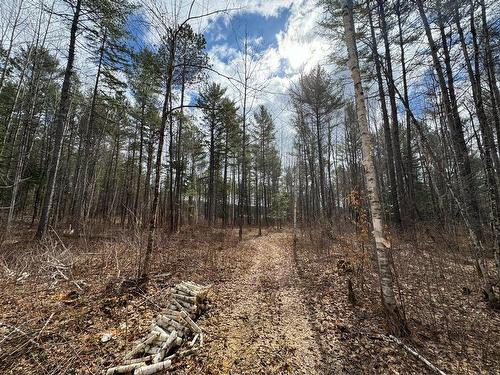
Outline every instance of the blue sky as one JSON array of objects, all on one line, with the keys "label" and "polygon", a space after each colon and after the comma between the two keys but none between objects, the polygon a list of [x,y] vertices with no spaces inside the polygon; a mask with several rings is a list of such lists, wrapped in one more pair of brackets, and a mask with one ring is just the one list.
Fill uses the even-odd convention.
[{"label": "blue sky", "polygon": [[257,52],[263,52],[265,49],[278,46],[277,34],[285,29],[290,13],[290,7],[286,7],[278,10],[276,15],[264,15],[256,11],[239,13],[227,20],[221,17],[215,20],[209,27],[205,35],[207,42],[207,48],[210,49],[216,45],[224,44],[232,48],[239,49],[239,43],[246,31],[249,38],[254,39],[261,38],[261,44],[258,45]]},{"label": "blue sky", "polygon": [[[293,132],[291,125],[291,113],[288,93],[291,85],[296,82],[301,73],[326,60],[329,50],[325,42],[317,33],[318,22],[321,17],[321,11],[314,1],[298,0],[247,0],[244,9],[234,13],[229,17],[219,17],[210,21],[204,28],[208,52],[213,68],[226,76],[238,77],[238,72],[242,72],[242,44],[246,30],[251,48],[251,64],[255,69],[251,82],[256,89],[251,93],[249,103],[250,114],[259,105],[266,105],[274,118],[278,133],[278,142],[283,143],[291,143]],[[238,84],[232,84],[223,78],[213,75],[212,79],[228,87],[228,95],[237,101],[241,100]]]},{"label": "blue sky", "polygon": [[[206,50],[209,56],[211,67],[221,74],[211,73],[210,80],[217,82],[227,89],[228,96],[242,106],[242,87],[237,83],[243,69],[242,43],[246,32],[251,46],[251,65],[256,68],[250,81],[255,90],[250,90],[248,105],[249,119],[253,117],[252,112],[260,105],[265,105],[273,117],[277,128],[279,144],[291,144],[293,136],[292,117],[292,109],[289,102],[289,90],[298,80],[301,74],[320,64],[330,71],[338,78],[344,75],[334,68],[329,62],[328,58],[334,50],[342,51],[344,46],[340,42],[333,43],[320,34],[319,22],[322,18],[322,10],[315,1],[299,0],[233,0],[232,5],[226,0],[198,0],[199,9],[193,9],[193,14],[205,14],[217,9],[236,6],[238,10],[208,18],[203,18],[192,23],[193,29],[204,34],[207,44]],[[153,41],[154,27],[148,30],[143,26],[141,17],[137,17],[129,24],[130,32],[140,40]],[[350,93],[352,84],[347,70],[345,74],[346,94]],[[192,101],[196,99],[199,87],[192,87],[187,99]],[[419,110],[425,104],[421,102],[414,101]],[[377,113],[379,108],[373,108],[373,114]],[[230,81],[226,77],[236,78]],[[374,102],[375,107],[379,106]]]},{"label": "blue sky", "polygon": [[[256,88],[250,92],[249,105],[249,118],[252,118],[252,111],[259,105],[266,105],[273,117],[282,143],[290,143],[293,136],[292,117],[288,94],[291,86],[297,82],[301,73],[306,72],[321,63],[328,70],[334,69],[327,59],[335,49],[343,50],[343,43],[332,43],[319,33],[318,23],[322,18],[322,10],[315,1],[299,0],[198,0],[195,4],[192,14],[205,14],[215,10],[238,7],[237,10],[199,19],[191,24],[194,30],[203,33],[207,42],[207,51],[212,69],[222,74],[211,73],[209,78],[227,88],[227,94],[241,106],[241,89],[237,81],[243,70],[242,44],[246,31],[251,49],[251,65],[256,68],[251,79],[251,85]],[[129,24],[130,31],[139,40],[154,41],[154,28],[146,29],[140,17],[135,17]],[[192,87],[188,100],[195,100],[199,88]],[[352,84],[346,72],[346,94]],[[418,111],[425,104],[421,102],[414,101]],[[177,5],[180,14],[179,19],[183,19],[181,6]],[[338,78],[340,73],[331,71]],[[233,81],[224,77],[235,77]]]}]

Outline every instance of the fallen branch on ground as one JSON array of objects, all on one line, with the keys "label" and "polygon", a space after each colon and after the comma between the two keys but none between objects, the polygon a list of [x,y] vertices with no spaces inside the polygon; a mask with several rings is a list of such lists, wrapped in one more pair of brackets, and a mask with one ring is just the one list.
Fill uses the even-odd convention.
[{"label": "fallen branch on ground", "polygon": [[435,366],[429,361],[424,357],[422,356],[414,349],[405,344],[399,339],[392,335],[389,335],[389,338],[401,346],[407,351],[410,353],[422,362],[430,369],[441,375],[447,375],[444,372]]}]

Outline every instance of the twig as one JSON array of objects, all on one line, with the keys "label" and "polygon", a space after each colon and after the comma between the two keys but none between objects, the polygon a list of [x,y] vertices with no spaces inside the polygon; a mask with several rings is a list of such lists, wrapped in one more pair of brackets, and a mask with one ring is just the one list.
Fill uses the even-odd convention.
[{"label": "twig", "polygon": [[10,328],[26,337],[28,341],[32,343],[38,347],[40,346],[38,342],[34,341],[30,336],[29,334],[23,331],[19,328],[17,327],[6,323],[0,322],[0,325],[3,325]]},{"label": "twig", "polygon": [[389,334],[389,338],[401,346],[407,351],[413,355],[418,359],[421,361],[430,369],[441,375],[447,375],[444,372],[432,364],[432,363],[422,356],[414,349],[410,347],[405,344],[400,340],[394,336]]},{"label": "twig", "polygon": [[41,334],[48,324],[53,317],[55,313],[52,313],[47,320],[43,326],[40,330],[37,336],[37,340],[39,340]]}]

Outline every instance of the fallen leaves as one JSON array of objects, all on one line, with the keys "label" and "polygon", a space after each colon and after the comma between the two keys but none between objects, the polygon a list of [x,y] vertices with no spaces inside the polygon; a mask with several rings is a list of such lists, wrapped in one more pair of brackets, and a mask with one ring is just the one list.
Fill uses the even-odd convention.
[{"label": "fallen leaves", "polygon": [[[148,328],[148,323],[165,303],[163,296],[166,288],[183,279],[213,284],[213,307],[202,319],[207,332],[203,349],[197,355],[173,364],[175,374],[205,375],[228,374],[354,374],[373,373],[426,374],[428,369],[386,337],[383,316],[379,307],[377,280],[371,257],[371,245],[354,234],[336,234],[327,238],[323,232],[299,237],[297,249],[293,252],[291,232],[268,233],[258,239],[249,231],[244,241],[237,242],[237,232],[208,229],[196,229],[161,239],[154,255],[153,276],[148,290],[140,290],[128,282],[135,272],[134,261],[138,244],[127,239],[91,241],[84,246],[76,242],[59,249],[41,249],[41,259],[55,264],[70,280],[65,280],[53,266],[38,271],[36,261],[31,268],[16,260],[2,261],[0,297],[0,327],[0,373],[97,374],[117,361],[117,356]],[[409,345],[447,373],[494,374],[500,367],[500,316],[488,308],[482,300],[473,265],[467,253],[449,241],[436,243],[419,236],[417,243],[392,236],[391,240],[400,293],[412,331]],[[346,278],[352,278],[357,303],[352,307],[347,298]],[[33,249],[11,248],[5,253],[23,255],[36,253]],[[312,240],[322,237],[320,245]]]}]

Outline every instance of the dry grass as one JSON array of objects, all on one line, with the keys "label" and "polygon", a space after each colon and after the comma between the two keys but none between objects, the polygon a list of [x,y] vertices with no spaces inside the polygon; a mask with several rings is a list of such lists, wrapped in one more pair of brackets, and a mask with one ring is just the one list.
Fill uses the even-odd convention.
[{"label": "dry grass", "polygon": [[[3,246],[0,262],[0,302],[0,374],[97,374],[110,365],[146,329],[152,318],[162,307],[166,288],[176,282],[187,279],[208,284],[227,276],[238,262],[232,249],[237,242],[237,237],[233,232],[206,228],[186,229],[181,233],[170,236],[160,232],[157,241],[158,245],[153,257],[152,272],[153,277],[146,290],[134,288],[128,281],[135,276],[138,253],[144,244],[144,236],[128,236],[118,231],[90,240],[65,237],[54,234],[41,245],[20,237]],[[99,341],[104,333],[112,333],[115,338],[105,345]],[[31,238],[31,233],[24,232],[24,236]]]},{"label": "dry grass", "polygon": [[[405,341],[439,368],[449,374],[492,374],[500,372],[500,314],[490,309],[483,299],[481,288],[465,239],[456,236],[430,235],[429,228],[419,228],[415,237],[406,239],[393,236],[393,254],[398,295],[406,314],[413,335]],[[326,331],[320,338],[326,365],[332,355],[341,356],[345,373],[394,373],[417,374],[428,373],[428,369],[388,339],[385,333],[384,320],[380,308],[376,269],[369,240],[354,233],[345,226],[331,243],[318,245],[309,239],[319,237],[321,230],[303,233],[299,241],[297,251],[297,263],[305,285],[313,295],[311,309],[315,312],[318,328]],[[357,302],[354,306],[348,300],[346,283],[348,278],[352,280]],[[339,340],[342,344],[342,353],[331,353],[329,342]]]},{"label": "dry grass", "polygon": [[[215,290],[221,291],[247,272],[253,261],[252,252],[238,244],[236,231],[198,227],[185,229],[177,235],[159,233],[152,266],[152,280],[146,290],[137,289],[128,281],[135,276],[139,250],[145,246],[145,236],[118,230],[103,232],[91,239],[80,239],[54,234],[43,244],[31,242],[32,233],[25,228],[20,228],[13,240],[3,245],[0,258],[0,374],[97,374],[114,363],[148,327],[150,321],[164,304],[165,289],[178,281],[187,279],[204,284],[213,284]],[[346,374],[379,373],[423,374],[428,372],[426,367],[387,338],[378,298],[377,279],[369,240],[343,222],[301,233],[294,257],[315,337],[322,354],[318,373],[336,373],[339,363]],[[392,237],[399,298],[403,303],[412,333],[406,342],[448,374],[494,374],[500,372],[500,314],[486,307],[466,243],[458,231],[446,237],[426,228],[419,228],[413,238]],[[227,301],[216,301],[214,310],[203,323],[209,332],[218,332],[217,323],[229,318],[222,315]],[[216,359],[211,359],[210,338],[207,336],[207,349],[196,359],[216,373]],[[357,303],[353,306],[347,299],[347,278],[352,280]],[[188,374],[196,362],[188,361],[176,367]],[[292,235],[283,235],[283,246],[291,249]],[[115,337],[104,345],[100,339],[105,332]],[[247,239],[255,236],[256,230],[247,234]]]}]

